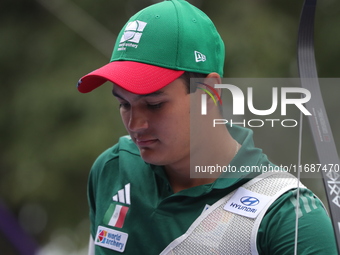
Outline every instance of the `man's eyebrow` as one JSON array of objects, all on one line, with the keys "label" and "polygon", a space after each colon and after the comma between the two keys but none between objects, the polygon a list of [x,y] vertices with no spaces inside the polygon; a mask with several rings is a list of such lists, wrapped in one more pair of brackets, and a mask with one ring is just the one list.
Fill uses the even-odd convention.
[{"label": "man's eyebrow", "polygon": [[[158,90],[160,91],[153,92],[153,93],[138,95],[140,94],[136,94],[136,99],[144,98],[147,97],[151,97],[158,96],[164,94],[164,91]],[[112,89],[112,94],[116,97],[124,100],[124,98],[113,90]]]}]

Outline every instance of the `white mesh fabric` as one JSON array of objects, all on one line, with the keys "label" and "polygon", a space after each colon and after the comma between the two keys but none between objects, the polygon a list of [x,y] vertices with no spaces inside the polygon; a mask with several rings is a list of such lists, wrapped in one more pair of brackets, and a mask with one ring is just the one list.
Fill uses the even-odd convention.
[{"label": "white mesh fabric", "polygon": [[271,201],[259,216],[255,219],[244,217],[224,210],[223,207],[236,191],[234,191],[218,201],[200,216],[191,226],[186,233],[172,242],[161,254],[166,255],[174,254],[179,255],[210,255],[214,254],[237,255],[257,254],[256,245],[256,234],[261,220],[265,212],[276,199],[285,192],[293,188],[297,188],[297,179],[293,176],[287,173],[265,173],[242,186],[251,191],[268,196],[272,197]]}]

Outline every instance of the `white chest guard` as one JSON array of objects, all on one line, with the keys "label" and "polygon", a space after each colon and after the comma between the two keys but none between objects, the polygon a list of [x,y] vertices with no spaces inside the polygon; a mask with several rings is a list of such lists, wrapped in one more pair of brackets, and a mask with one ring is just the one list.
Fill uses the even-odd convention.
[{"label": "white chest guard", "polygon": [[[161,255],[184,255],[210,255],[214,254],[235,255],[239,254],[243,255],[258,254],[257,247],[257,233],[263,217],[270,206],[275,200],[287,191],[298,187],[298,180],[291,174],[282,172],[278,173],[269,172],[263,174],[241,186],[253,194],[253,192],[267,196],[269,200],[264,207],[260,210],[259,215],[255,218],[246,217],[225,210],[224,207],[232,198],[235,193],[238,189],[229,194],[218,201],[201,214],[202,215],[195,220],[186,233],[176,239],[168,245]],[[299,186],[305,188],[300,182]],[[247,206],[242,209],[247,211]]]}]

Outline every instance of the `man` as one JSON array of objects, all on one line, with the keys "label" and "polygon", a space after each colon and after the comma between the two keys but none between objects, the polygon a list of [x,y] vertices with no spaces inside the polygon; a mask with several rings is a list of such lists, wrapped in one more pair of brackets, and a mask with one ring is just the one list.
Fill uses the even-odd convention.
[{"label": "man", "polygon": [[[212,119],[221,117],[221,111],[209,96],[206,105],[207,115],[201,115],[201,99],[203,94],[215,84],[222,83],[224,58],[224,44],[211,20],[202,12],[184,0],[170,0],[152,5],[140,11],[131,18],[119,34],[110,63],[83,77],[78,84],[78,90],[84,93],[89,92],[107,81],[113,82],[113,94],[120,103],[120,114],[129,135],[121,138],[117,144],[100,155],[93,166],[89,178],[88,195],[90,208],[91,230],[89,254],[272,254],[294,254],[297,180],[286,173],[266,173],[257,178],[260,173],[244,173],[239,170],[244,166],[272,165],[262,151],[254,147],[251,130],[233,126],[211,126]],[[300,184],[300,205],[297,209],[299,219],[297,244],[298,254],[337,254],[330,220],[322,204],[310,191]],[[230,167],[236,171],[219,171],[206,175],[204,169],[217,165]],[[196,84],[196,89],[190,89],[190,78],[201,78],[202,82]],[[221,91],[216,90],[213,94],[218,98]],[[199,178],[192,178],[192,173],[199,174]],[[199,165],[201,172],[195,173]]]}]

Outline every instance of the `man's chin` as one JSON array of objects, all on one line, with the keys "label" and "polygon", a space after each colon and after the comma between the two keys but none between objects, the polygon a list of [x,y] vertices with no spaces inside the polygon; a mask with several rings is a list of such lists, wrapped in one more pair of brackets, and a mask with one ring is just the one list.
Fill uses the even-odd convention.
[{"label": "man's chin", "polygon": [[149,164],[161,166],[165,164],[165,162],[164,160],[160,160],[160,156],[159,154],[158,156],[156,152],[149,149],[141,148],[143,149],[139,148],[141,157],[145,162]]}]

